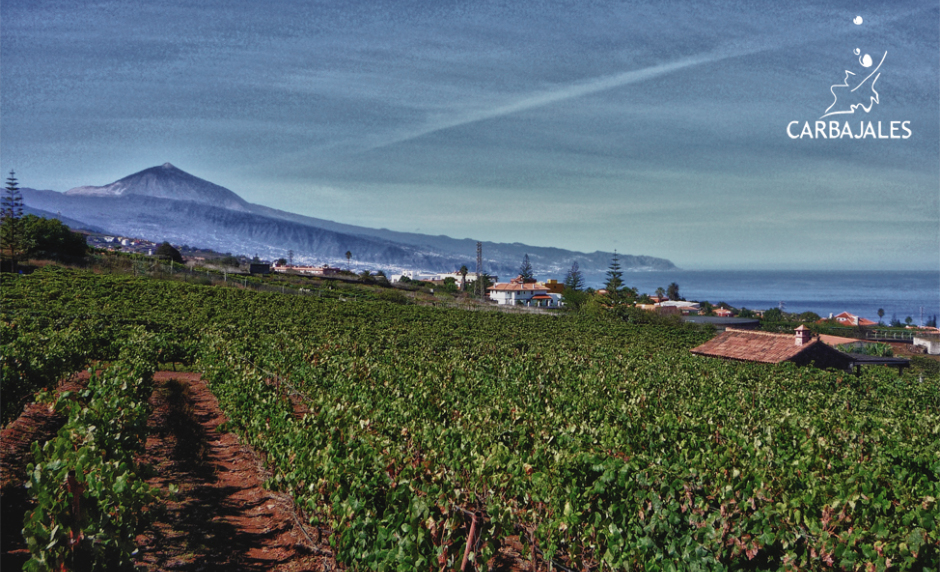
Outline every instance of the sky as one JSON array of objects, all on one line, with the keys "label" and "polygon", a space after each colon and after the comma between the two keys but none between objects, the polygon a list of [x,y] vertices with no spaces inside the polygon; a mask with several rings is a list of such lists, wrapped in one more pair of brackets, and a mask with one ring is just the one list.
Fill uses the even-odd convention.
[{"label": "sky", "polygon": [[0,6],[0,169],[15,170],[21,186],[62,191],[82,185],[101,185],[165,162],[230,189],[251,202],[342,223],[481,240],[664,257],[685,269],[783,269],[940,270],[940,1],[727,2],[342,1],[88,1],[4,0]]}]

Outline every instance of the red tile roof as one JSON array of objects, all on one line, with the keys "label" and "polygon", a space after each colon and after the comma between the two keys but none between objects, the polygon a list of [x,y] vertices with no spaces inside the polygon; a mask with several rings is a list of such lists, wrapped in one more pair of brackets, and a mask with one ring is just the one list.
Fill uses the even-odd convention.
[{"label": "red tile roof", "polygon": [[853,344],[865,341],[854,338],[850,338],[823,334],[819,336],[820,340],[833,347],[840,345],[849,344]]},{"label": "red tile roof", "polygon": [[[711,340],[691,350],[693,354],[743,361],[769,363],[792,362],[800,366],[813,365],[820,368],[831,368],[846,370],[856,365],[857,358],[831,347],[816,338],[801,345],[796,345],[796,336],[801,333],[799,328],[797,334],[786,334],[728,329]],[[804,328],[801,332],[805,334],[809,332]]]},{"label": "red tile roof", "polygon": [[[877,325],[876,322],[863,318],[857,316],[848,312],[843,312],[837,315],[836,315],[831,318],[845,325],[870,326]],[[821,322],[827,320],[825,319],[819,321]]]},{"label": "red tile roof", "polygon": [[711,340],[691,350],[694,354],[707,356],[766,363],[779,363],[791,359],[815,342],[799,346],[795,344],[795,336],[791,334],[781,334],[766,332],[728,329]]}]

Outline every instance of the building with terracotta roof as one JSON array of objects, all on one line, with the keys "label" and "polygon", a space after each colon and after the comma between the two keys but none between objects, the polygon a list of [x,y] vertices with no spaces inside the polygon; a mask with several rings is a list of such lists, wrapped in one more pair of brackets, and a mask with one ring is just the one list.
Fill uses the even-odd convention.
[{"label": "building with terracotta roof", "polygon": [[829,320],[837,320],[840,324],[848,326],[875,326],[877,323],[868,319],[862,318],[848,312],[843,312],[835,316],[831,315],[827,318],[819,321],[821,322]]},{"label": "building with terracotta roof", "polygon": [[536,283],[523,283],[514,279],[509,283],[499,283],[488,288],[489,297],[500,305],[519,305],[554,308],[560,305],[561,295],[550,291],[544,284]]},{"label": "building with terracotta roof", "polygon": [[812,336],[812,332],[804,326],[800,326],[794,334],[777,333],[728,329],[709,341],[691,350],[694,355],[760,363],[773,363],[792,362],[800,366],[811,365],[821,368],[831,368],[849,371],[856,361],[851,356],[835,349]]}]

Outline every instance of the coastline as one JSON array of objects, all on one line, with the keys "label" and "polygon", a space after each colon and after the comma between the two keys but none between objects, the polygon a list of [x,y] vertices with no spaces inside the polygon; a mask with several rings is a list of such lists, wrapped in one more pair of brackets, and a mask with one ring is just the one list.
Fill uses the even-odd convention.
[{"label": "coastline", "polygon": [[[844,271],[810,270],[678,270],[652,272],[625,272],[623,278],[626,285],[637,288],[640,293],[653,294],[657,287],[667,287],[672,281],[680,285],[680,296],[688,300],[708,301],[714,304],[724,302],[734,307],[761,310],[782,306],[785,312],[814,312],[823,317],[845,311],[878,322],[878,308],[885,309],[884,322],[888,323],[894,315],[902,322],[910,315],[915,325],[920,325],[922,307],[925,321],[934,315],[940,316],[940,273],[933,271]],[[604,282],[602,276],[588,276],[588,285],[596,288]]]}]

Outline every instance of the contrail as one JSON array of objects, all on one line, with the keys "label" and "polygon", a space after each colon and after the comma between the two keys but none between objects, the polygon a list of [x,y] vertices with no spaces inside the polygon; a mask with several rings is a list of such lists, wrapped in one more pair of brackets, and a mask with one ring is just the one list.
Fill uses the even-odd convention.
[{"label": "contrail", "polygon": [[773,49],[766,46],[758,48],[710,52],[680,59],[676,61],[601,77],[526,96],[514,102],[490,109],[469,113],[457,118],[427,126],[406,134],[369,146],[361,151],[369,151],[412,140],[436,132],[529,110],[611,89],[644,81],[688,68]]}]

